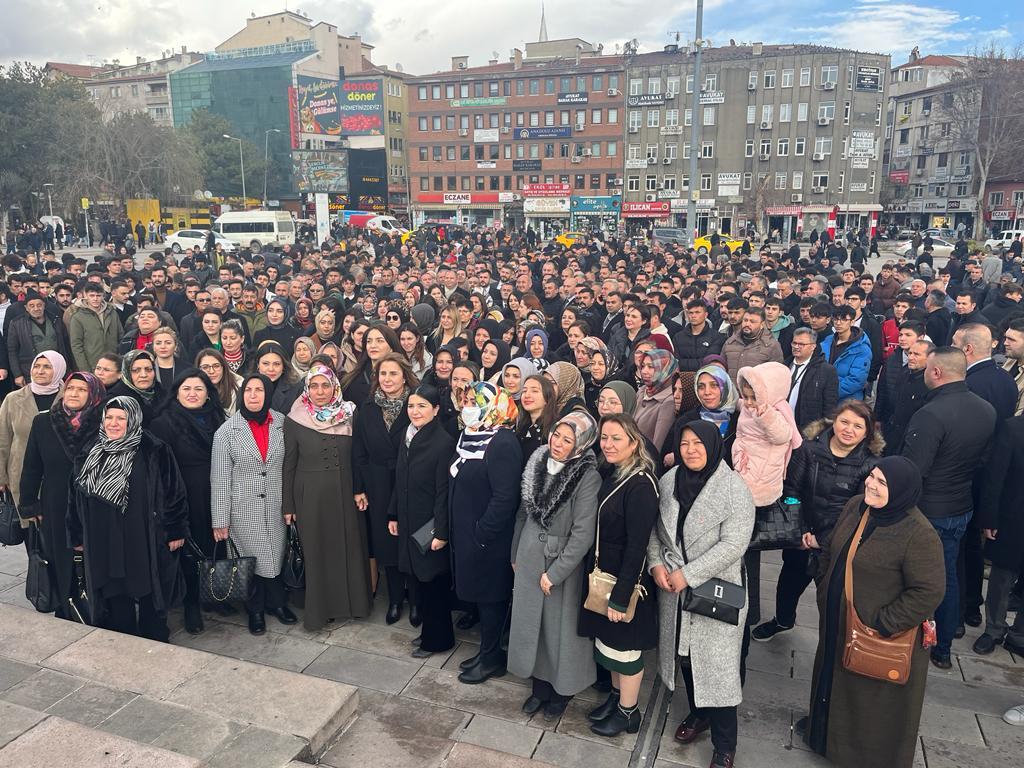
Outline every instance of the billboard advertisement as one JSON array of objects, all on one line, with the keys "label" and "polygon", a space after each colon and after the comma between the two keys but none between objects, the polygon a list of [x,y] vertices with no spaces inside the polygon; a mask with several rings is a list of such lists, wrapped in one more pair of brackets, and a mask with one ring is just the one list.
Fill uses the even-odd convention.
[{"label": "billboard advertisement", "polygon": [[298,148],[300,144],[299,135],[298,105],[297,88],[293,87],[288,87],[289,111],[289,127],[291,147],[293,150]]},{"label": "billboard advertisement", "polygon": [[338,97],[338,82],[300,75],[297,79],[297,109],[300,132],[308,134],[338,136],[341,132],[341,116]]},{"label": "billboard advertisement", "polygon": [[292,152],[292,168],[295,187],[298,192],[347,192],[349,187],[348,168],[348,151],[299,150]]},{"label": "billboard advertisement", "polygon": [[362,80],[346,80],[340,84],[339,89],[341,134],[347,136],[384,135],[384,92],[383,81],[380,77]]}]

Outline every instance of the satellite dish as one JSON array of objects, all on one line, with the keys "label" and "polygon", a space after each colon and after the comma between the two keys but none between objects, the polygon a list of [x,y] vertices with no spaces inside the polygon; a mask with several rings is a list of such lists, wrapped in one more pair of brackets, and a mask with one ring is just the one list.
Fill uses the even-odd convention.
[{"label": "satellite dish", "polygon": [[396,62],[395,67],[394,66],[395,70],[396,71],[400,73],[404,72],[404,68],[401,64]]},{"label": "satellite dish", "polygon": [[207,190],[202,193],[203,198],[204,198],[208,200],[213,198],[213,195],[211,191]]},{"label": "satellite dish", "polygon": [[193,193],[193,199],[203,199],[203,190],[195,190]]}]

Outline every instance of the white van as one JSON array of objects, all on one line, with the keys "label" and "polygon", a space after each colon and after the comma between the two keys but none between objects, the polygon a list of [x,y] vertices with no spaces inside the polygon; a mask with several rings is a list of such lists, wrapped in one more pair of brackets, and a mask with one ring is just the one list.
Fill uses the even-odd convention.
[{"label": "white van", "polygon": [[985,252],[1001,254],[1015,241],[1024,237],[1024,230],[1005,230],[996,237],[985,240]]},{"label": "white van", "polygon": [[407,230],[401,226],[401,223],[393,217],[385,215],[381,215],[370,219],[366,224],[367,229],[381,232],[384,234],[404,234]]},{"label": "white van", "polygon": [[218,217],[213,226],[213,230],[243,247],[248,247],[255,251],[260,249],[265,245],[273,245],[296,244],[296,229],[291,214],[285,211],[254,210],[250,211],[227,212]]}]

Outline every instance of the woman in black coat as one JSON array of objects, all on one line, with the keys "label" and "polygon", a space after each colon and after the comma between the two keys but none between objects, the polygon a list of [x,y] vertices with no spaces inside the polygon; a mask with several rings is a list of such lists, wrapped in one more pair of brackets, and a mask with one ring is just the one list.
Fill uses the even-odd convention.
[{"label": "woman in black coat", "polygon": [[[592,713],[594,717],[602,717],[591,726],[592,732],[609,737],[638,732],[642,718],[638,700],[644,669],[642,652],[658,646],[657,606],[653,580],[645,565],[651,533],[659,515],[658,489],[650,458],[643,449],[642,436],[632,417],[625,414],[604,416],[601,426],[600,446],[606,463],[612,467],[601,487],[598,510],[597,548],[589,557],[585,568],[588,573],[596,566],[617,579],[609,598],[607,611],[601,614],[585,609],[580,612],[579,635],[595,638],[595,660],[612,674],[612,695],[609,700],[616,708]],[[629,623],[622,621],[637,583],[646,590],[647,597],[637,601],[635,615]]]},{"label": "woman in black coat", "polygon": [[75,461],[95,438],[98,433],[104,387],[92,373],[79,372],[69,375],[61,399],[54,402],[49,411],[39,414],[33,419],[26,448],[20,481],[20,514],[24,519],[37,518],[42,528],[46,550],[61,599],[55,615],[61,618],[69,618],[65,609],[66,597],[70,595],[73,572],[73,554],[67,542],[68,488]]},{"label": "woman in black coat", "polygon": [[[172,385],[167,406],[151,425],[151,431],[168,445],[176,460],[187,490],[191,539],[206,558],[214,555],[211,512],[211,461],[214,432],[225,422],[225,415],[216,389],[205,373],[196,368],[189,368],[180,373]],[[201,633],[204,628],[199,598],[198,554],[187,547],[183,552],[183,567],[187,589],[184,602],[185,629],[192,635]]]},{"label": "woman in black coat", "polygon": [[407,585],[410,593],[410,622],[414,627],[420,624],[419,608],[415,593],[417,584],[414,580],[407,581],[398,568],[398,539],[389,532],[388,515],[394,483],[398,451],[404,440],[409,421],[405,403],[409,393],[418,384],[403,353],[390,353],[379,360],[374,367],[374,382],[368,397],[357,409],[353,434],[353,489],[357,508],[366,514],[370,545],[370,564],[371,574],[382,569],[386,575],[389,603],[386,620],[389,625],[399,621]]},{"label": "woman in black coat", "polygon": [[120,379],[106,391],[108,400],[121,396],[132,397],[140,406],[143,416],[144,423],[148,426],[163,405],[164,391],[156,377],[156,363],[155,356],[147,350],[133,349],[125,354],[122,359]]},{"label": "woman in black coat", "polygon": [[501,638],[508,614],[513,582],[511,547],[520,495],[521,448],[512,430],[517,413],[516,405],[505,389],[479,381],[468,388],[461,418],[466,427],[459,438],[450,471],[448,507],[455,587],[459,599],[477,604],[480,621],[481,644],[479,654],[463,662],[459,681],[474,685],[505,673],[506,658],[501,646]]},{"label": "woman in black coat", "polygon": [[[425,658],[453,647],[455,641],[449,600],[451,579],[449,540],[448,489],[449,468],[456,441],[445,431],[439,419],[440,396],[437,389],[428,385],[422,385],[408,397],[407,412],[410,422],[399,448],[394,487],[389,510],[389,528],[398,538],[398,568],[419,584],[419,606],[423,624],[418,646],[412,653],[413,658]],[[425,552],[419,545],[413,536],[426,527],[430,528],[430,540]]]}]

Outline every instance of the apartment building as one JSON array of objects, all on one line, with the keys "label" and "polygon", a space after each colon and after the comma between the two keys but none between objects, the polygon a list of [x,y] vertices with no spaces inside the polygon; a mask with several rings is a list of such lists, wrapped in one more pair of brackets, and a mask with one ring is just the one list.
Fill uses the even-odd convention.
[{"label": "apartment building", "polygon": [[[627,57],[623,218],[646,227],[656,222],[686,227],[686,207],[691,194],[697,198],[698,227],[701,232],[786,231],[793,235],[827,227],[830,214],[836,214],[839,226],[873,226],[878,217],[886,75],[889,56],[813,45],[765,45],[758,43],[704,49],[700,82],[694,84],[692,51],[672,45],[659,52]],[[690,180],[690,152],[698,152],[698,179]],[[698,146],[691,148],[692,121],[698,121]],[[699,109],[692,114],[693,88],[699,89]]]}]

